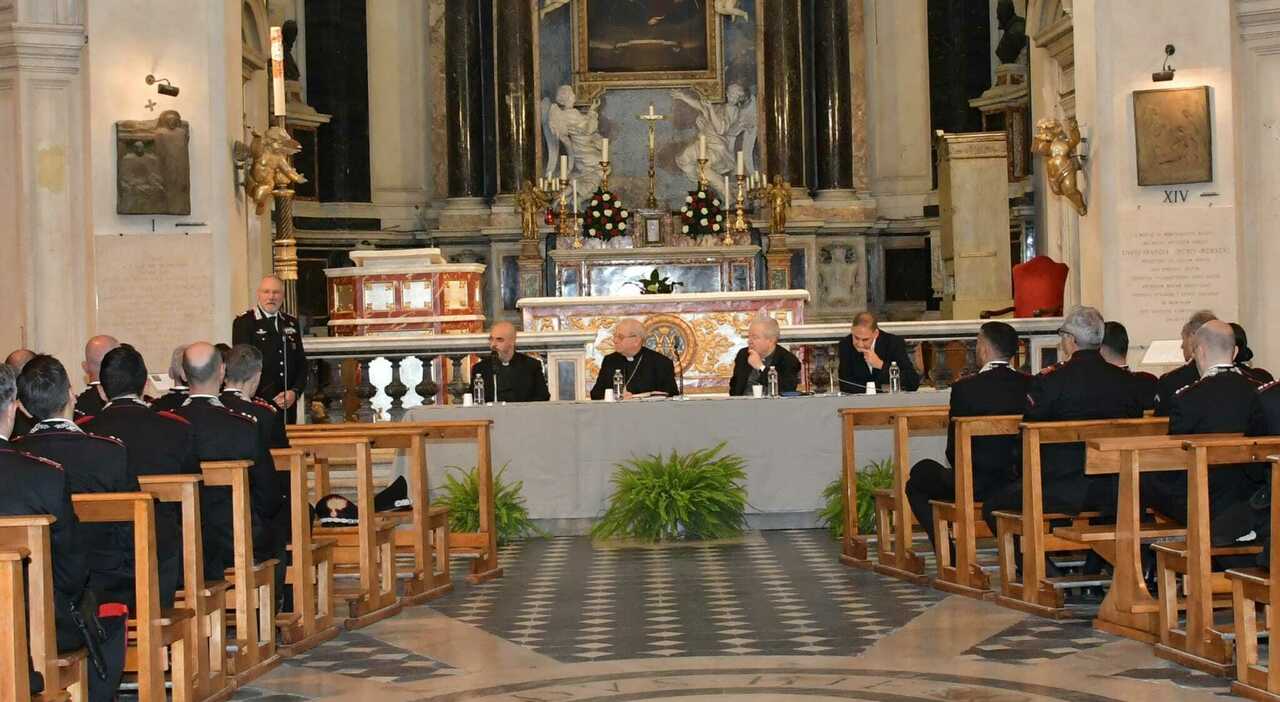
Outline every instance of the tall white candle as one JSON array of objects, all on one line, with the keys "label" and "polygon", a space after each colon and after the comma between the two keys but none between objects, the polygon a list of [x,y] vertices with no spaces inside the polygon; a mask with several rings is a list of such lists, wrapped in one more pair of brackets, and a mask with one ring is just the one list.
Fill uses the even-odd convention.
[{"label": "tall white candle", "polygon": [[286,112],[285,81],[284,72],[284,54],[282,32],[281,26],[272,26],[270,30],[272,69],[271,73],[272,77],[273,101],[272,111],[274,116],[284,116]]},{"label": "tall white candle", "polygon": [[579,200],[578,187],[578,180],[574,178],[572,182],[573,198],[573,211],[576,212],[578,211]]},{"label": "tall white candle", "polygon": [[706,158],[706,140],[705,135],[699,135],[699,158],[705,160]]},{"label": "tall white candle", "polygon": [[568,164],[567,155],[560,155],[560,176],[561,180],[567,179],[568,175]]},{"label": "tall white candle", "polygon": [[736,175],[742,175],[745,173],[744,162],[744,155],[743,151],[739,150],[736,155]]},{"label": "tall white candle", "polygon": [[723,205],[728,206],[731,197],[730,192],[730,180],[727,174],[724,177],[724,189],[723,191],[724,201]]},{"label": "tall white candle", "polygon": [[609,138],[602,138],[602,156],[601,160],[604,162],[609,162]]}]

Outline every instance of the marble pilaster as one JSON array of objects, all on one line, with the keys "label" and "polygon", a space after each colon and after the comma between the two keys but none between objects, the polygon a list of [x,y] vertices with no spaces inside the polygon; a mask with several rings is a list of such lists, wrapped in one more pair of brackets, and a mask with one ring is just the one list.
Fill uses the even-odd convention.
[{"label": "marble pilaster", "polygon": [[369,99],[371,200],[381,208],[383,225],[413,229],[417,219],[417,209],[427,198],[427,130],[423,128],[426,121],[427,62],[426,49],[428,36],[420,31],[405,31],[411,27],[423,27],[427,17],[427,0],[403,0],[395,3],[371,2],[367,4],[368,60],[369,76],[377,78],[369,81]]},{"label": "marble pilaster", "polygon": [[766,136],[767,170],[768,176],[781,175],[796,191],[796,197],[807,196],[807,183],[805,161],[804,101],[806,92],[803,83],[801,36],[802,32],[802,18],[799,0],[775,0],[763,4],[763,90],[763,130]]},{"label": "marble pilaster", "polygon": [[497,96],[497,194],[508,201],[527,182],[534,177],[538,131],[537,96],[534,81],[533,19],[535,11],[531,0],[497,0],[503,9],[494,13],[494,41]]},{"label": "marble pilaster", "polygon": [[820,199],[851,199],[853,186],[851,96],[850,54],[847,0],[815,0],[812,6],[813,17],[811,22],[814,74],[814,95],[816,179],[814,185]]},{"label": "marble pilaster", "polygon": [[927,0],[865,0],[869,120],[876,128],[869,136],[872,168],[871,187],[880,214],[889,218],[920,217],[933,184],[929,85]]}]

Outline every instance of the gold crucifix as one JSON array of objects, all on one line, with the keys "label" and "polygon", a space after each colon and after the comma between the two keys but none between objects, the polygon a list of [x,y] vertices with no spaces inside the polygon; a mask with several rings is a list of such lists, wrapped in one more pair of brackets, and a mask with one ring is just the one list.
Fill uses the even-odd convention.
[{"label": "gold crucifix", "polygon": [[651,209],[657,209],[658,205],[656,197],[656,171],[655,148],[655,132],[657,122],[666,119],[666,115],[656,114],[654,104],[650,103],[648,112],[637,116],[637,118],[646,122],[648,129],[648,148],[649,166],[648,171],[649,187],[646,208]]}]

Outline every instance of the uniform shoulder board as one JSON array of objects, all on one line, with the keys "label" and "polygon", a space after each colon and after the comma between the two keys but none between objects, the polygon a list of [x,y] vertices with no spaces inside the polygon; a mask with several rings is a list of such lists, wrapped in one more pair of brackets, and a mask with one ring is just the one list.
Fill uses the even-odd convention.
[{"label": "uniform shoulder board", "polygon": [[182,423],[186,425],[191,425],[190,421],[183,417],[177,414],[167,410],[156,411],[156,415]]},{"label": "uniform shoulder board", "polygon": [[85,415],[74,420],[75,424],[79,426],[82,426],[95,418],[93,415]]},{"label": "uniform shoulder board", "polygon": [[257,424],[257,419],[251,415],[246,414],[226,407],[218,407],[223,411],[228,414],[239,419],[253,424]]},{"label": "uniform shoulder board", "polygon": [[1280,379],[1277,379],[1262,385],[1257,389],[1259,393],[1265,392],[1278,385],[1280,385]]},{"label": "uniform shoulder board", "polygon": [[41,464],[46,467],[52,468],[61,471],[63,470],[62,465],[54,461],[19,450],[15,449],[0,449],[0,453],[6,451],[17,455],[28,460]]},{"label": "uniform shoulder board", "polygon": [[116,445],[120,447],[125,447],[125,443],[121,440],[115,437],[107,435],[97,434],[89,432],[85,432],[85,435],[96,440],[105,441]]},{"label": "uniform shoulder board", "polygon": [[1203,382],[1207,378],[1201,378],[1192,383],[1183,386],[1175,391],[1174,396],[1176,397],[1181,395],[1188,390],[1195,387]]},{"label": "uniform shoulder board", "polygon": [[254,405],[270,410],[273,414],[278,411],[275,406],[259,398],[253,398],[252,402]]}]

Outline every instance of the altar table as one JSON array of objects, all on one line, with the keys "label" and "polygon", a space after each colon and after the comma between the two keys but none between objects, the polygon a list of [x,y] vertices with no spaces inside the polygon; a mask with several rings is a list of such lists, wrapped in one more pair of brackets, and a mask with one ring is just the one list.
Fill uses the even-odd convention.
[{"label": "altar table", "polygon": [[[631,458],[675,450],[685,453],[726,443],[725,450],[745,458],[749,525],[754,528],[810,528],[818,525],[816,513],[823,507],[821,492],[841,472],[841,428],[837,410],[846,407],[900,406],[948,403],[949,392],[923,391],[917,393],[776,398],[706,398],[656,401],[535,403],[466,408],[459,406],[419,407],[406,412],[405,421],[493,418],[494,424],[492,452],[495,475],[506,464],[505,481],[523,481],[523,492],[531,517],[554,534],[583,534],[604,510],[613,487],[610,483],[615,464]],[[430,485],[434,495],[443,484],[447,465],[470,468],[473,462],[468,446],[441,442],[428,447]],[[859,467],[892,456],[892,431],[871,429],[858,434]],[[912,458],[942,458],[946,437],[931,436],[912,439]]]}]

